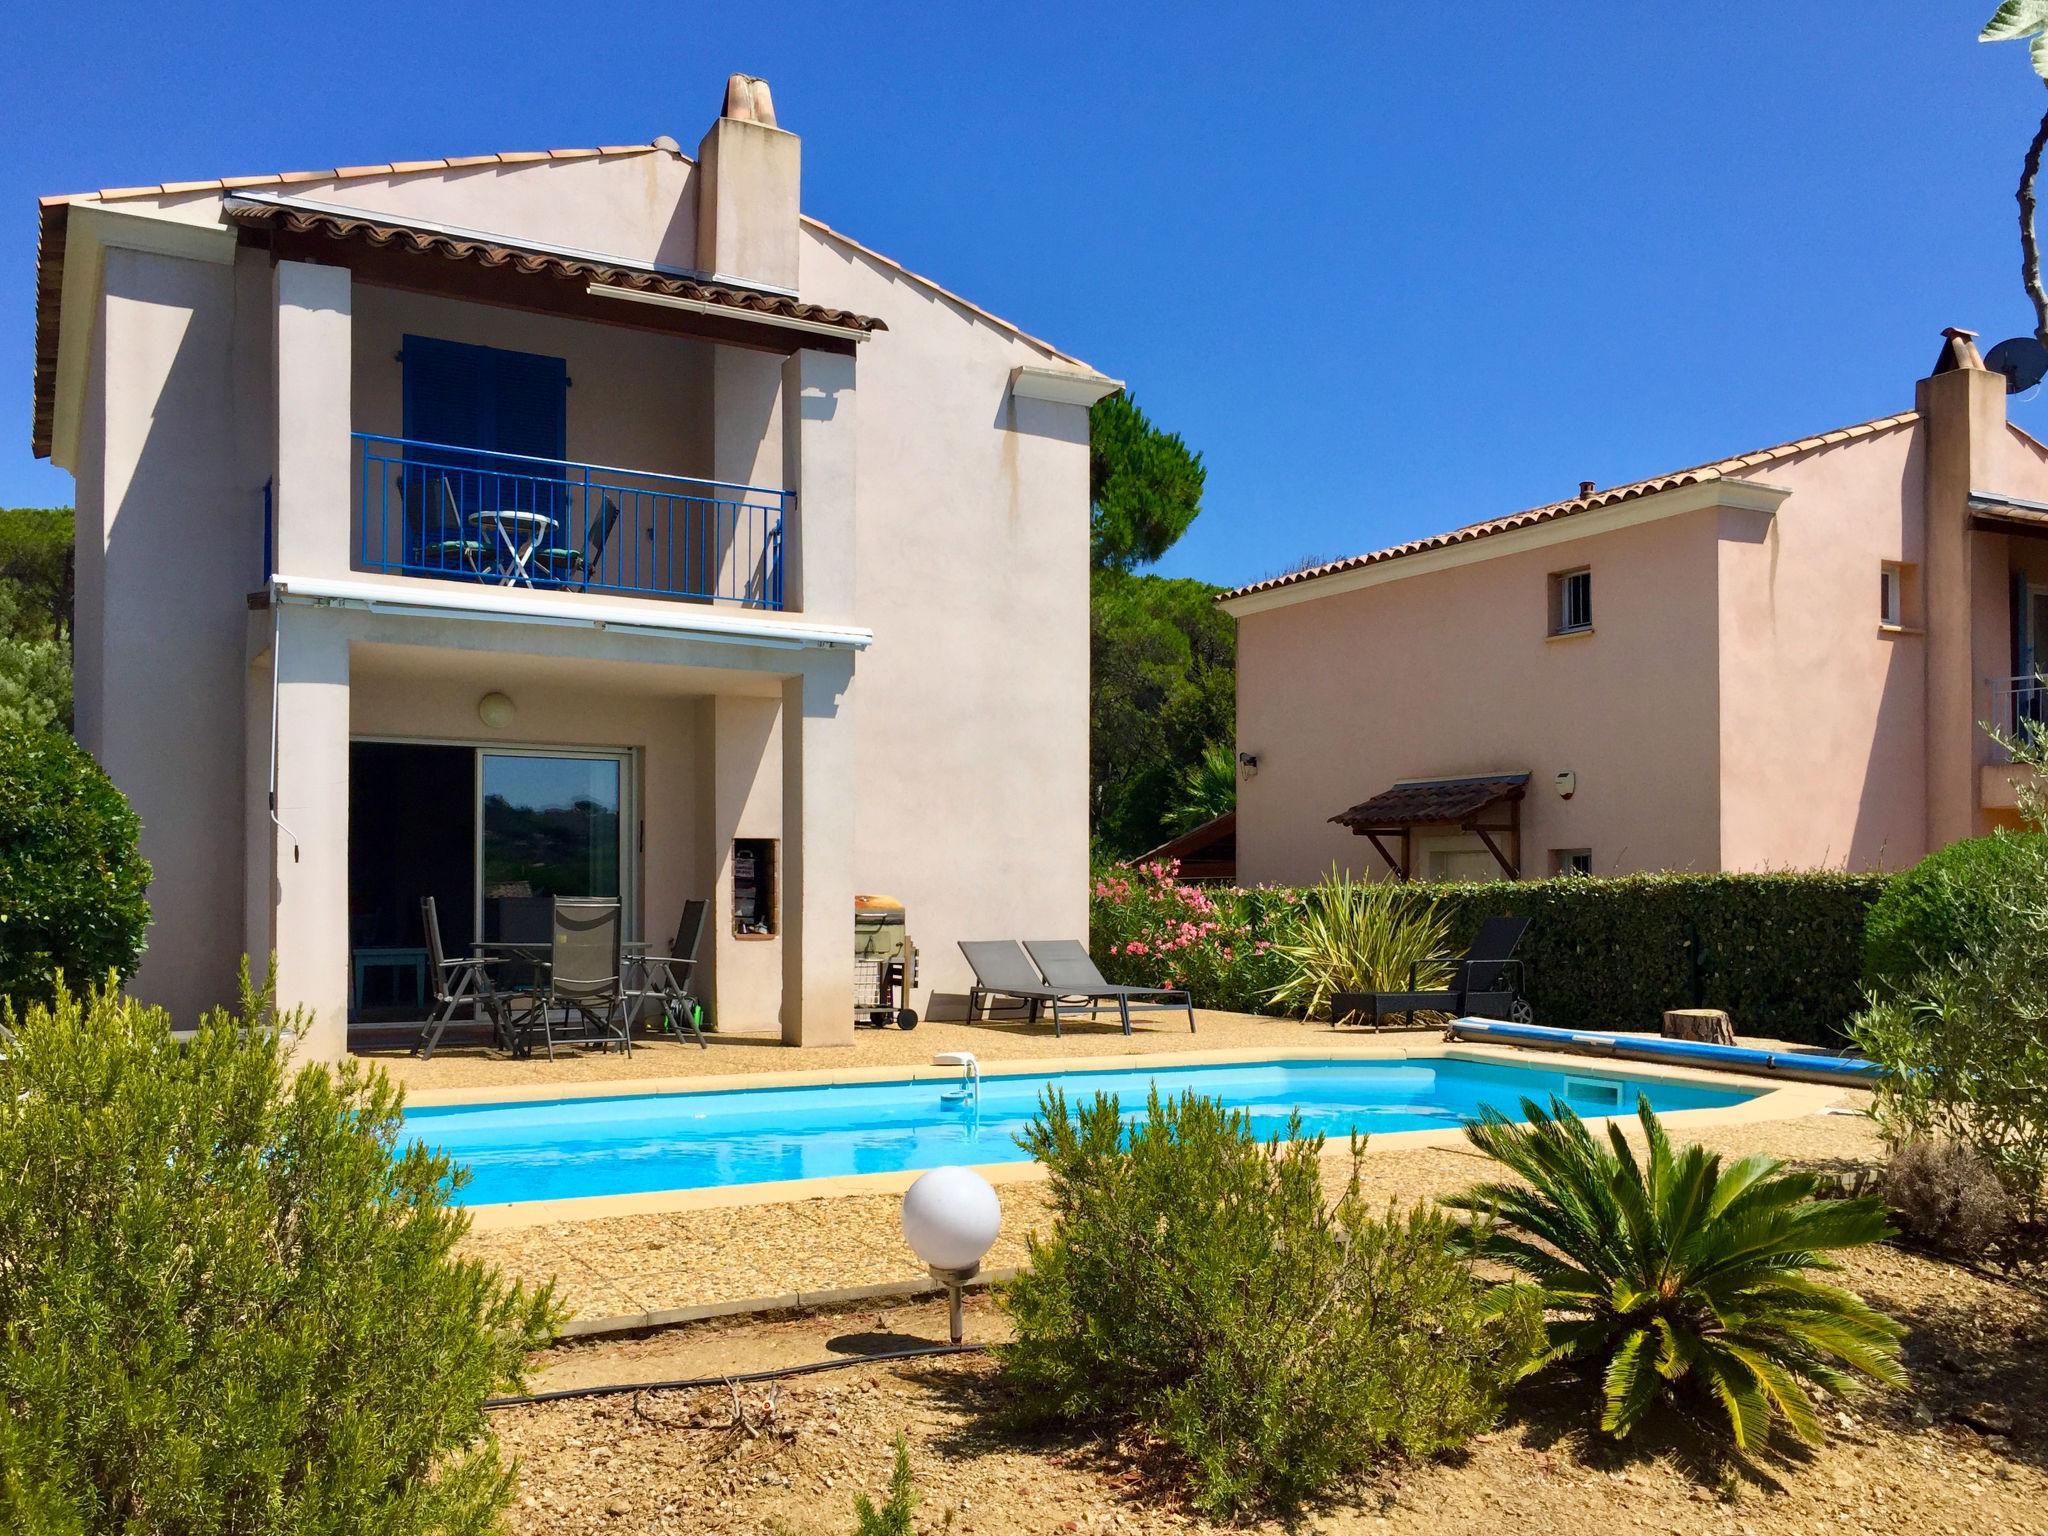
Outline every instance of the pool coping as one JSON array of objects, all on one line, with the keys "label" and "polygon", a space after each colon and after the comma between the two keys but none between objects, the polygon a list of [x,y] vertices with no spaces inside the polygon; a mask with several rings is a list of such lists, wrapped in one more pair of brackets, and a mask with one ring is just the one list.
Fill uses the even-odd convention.
[{"label": "pool coping", "polygon": [[[901,1194],[926,1170],[902,1170],[712,1187],[508,1202],[465,1207],[475,1232],[491,1232],[646,1215],[793,1203],[850,1196]],[[1527,1066],[1532,1055],[1553,1061],[1579,1059],[1581,1054],[1432,1039],[1428,1043],[1373,1040],[1279,1051],[1254,1047],[1059,1058],[1008,1059],[983,1065],[984,1077],[1075,1072],[1108,1072],[1276,1061],[1455,1059]],[[958,1067],[875,1066],[531,1086],[425,1091],[406,1095],[412,1108],[519,1103],[911,1081],[959,1081]],[[1759,1078],[1754,1074],[1631,1061],[1586,1052],[1603,1077],[1660,1079],[1751,1091],[1756,1096],[1736,1105],[1672,1111],[1659,1116],[1673,1130],[1789,1119],[1822,1112],[1856,1085]],[[1420,1129],[1373,1134],[1373,1147],[1422,1148],[1465,1145],[1463,1130]],[[1034,1160],[971,1165],[995,1186],[1042,1182],[1047,1170]],[[1585,1116],[1589,1124],[1634,1117],[1631,1110],[1617,1116]]]}]

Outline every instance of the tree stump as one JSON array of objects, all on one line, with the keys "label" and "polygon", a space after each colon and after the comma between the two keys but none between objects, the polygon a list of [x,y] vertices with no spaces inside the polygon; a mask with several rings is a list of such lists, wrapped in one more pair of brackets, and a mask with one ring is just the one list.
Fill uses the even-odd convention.
[{"label": "tree stump", "polygon": [[1713,1009],[1674,1009],[1663,1013],[1662,1035],[1668,1038],[1731,1046],[1736,1043],[1730,1017],[1725,1011]]}]

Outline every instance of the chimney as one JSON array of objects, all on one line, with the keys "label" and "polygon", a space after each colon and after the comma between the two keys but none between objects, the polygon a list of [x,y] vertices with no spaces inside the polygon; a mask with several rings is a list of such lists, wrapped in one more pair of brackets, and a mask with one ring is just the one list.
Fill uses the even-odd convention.
[{"label": "chimney", "polygon": [[1595,492],[1596,484],[1593,480],[1582,480],[1579,484],[1578,498],[1582,499],[1590,497]]},{"label": "chimney", "polygon": [[707,274],[738,285],[794,291],[798,282],[800,139],[778,128],[772,97],[766,80],[735,73],[728,80],[722,113],[701,141],[698,153],[697,266]]}]

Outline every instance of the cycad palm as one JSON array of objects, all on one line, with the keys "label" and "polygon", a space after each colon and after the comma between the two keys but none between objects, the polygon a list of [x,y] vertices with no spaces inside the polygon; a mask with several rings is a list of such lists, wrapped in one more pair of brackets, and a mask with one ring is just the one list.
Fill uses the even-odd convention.
[{"label": "cycad palm", "polygon": [[1810,1387],[1840,1394],[1866,1378],[1897,1385],[1900,1326],[1846,1291],[1811,1277],[1837,1268],[1828,1252],[1873,1243],[1888,1234],[1884,1208],[1877,1199],[1814,1200],[1816,1180],[1759,1155],[1722,1166],[1720,1157],[1695,1144],[1675,1152],[1646,1099],[1638,1105],[1649,1157],[1640,1164],[1619,1123],[1610,1125],[1605,1148],[1570,1109],[1554,1100],[1549,1113],[1525,1099],[1521,1126],[1489,1108],[1467,1130],[1473,1144],[1527,1182],[1487,1182],[1445,1203],[1479,1218],[1465,1230],[1467,1249],[1518,1269],[1529,1279],[1503,1288],[1501,1297],[1533,1291],[1548,1316],[1548,1349],[1529,1370],[1561,1360],[1604,1365],[1604,1430],[1620,1438],[1631,1432],[1660,1397],[1685,1389],[1707,1394],[1726,1412],[1737,1447],[1761,1446],[1779,1414],[1802,1439],[1818,1440],[1822,1434]]}]

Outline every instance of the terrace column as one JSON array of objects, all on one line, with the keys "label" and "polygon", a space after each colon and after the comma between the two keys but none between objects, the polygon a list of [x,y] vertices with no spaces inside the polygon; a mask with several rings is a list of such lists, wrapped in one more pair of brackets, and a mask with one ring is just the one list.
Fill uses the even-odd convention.
[{"label": "terrace column", "polygon": [[786,536],[785,583],[789,607],[810,617],[855,622],[856,427],[855,360],[850,356],[806,349],[793,354],[783,365],[784,485],[796,492],[794,531]]},{"label": "terrace column", "polygon": [[[276,824],[271,830],[270,858],[279,1008],[304,1007],[311,1012],[310,1028],[297,1047],[301,1058],[336,1061],[346,1054],[349,977],[348,848],[350,688],[348,641],[335,614],[293,607],[284,611],[270,659],[275,672]],[[262,956],[252,956],[252,968],[262,964]]]},{"label": "terrace column", "polygon": [[854,769],[852,702],[853,660],[850,652],[827,652],[806,660],[805,671],[784,681],[782,710],[783,816],[783,994],[781,1022],[783,1043],[804,1046],[852,1044]]},{"label": "terrace column", "polygon": [[273,341],[276,400],[273,572],[291,575],[342,575],[350,569],[352,460],[351,413],[352,280],[348,268],[280,260],[273,271]]}]

